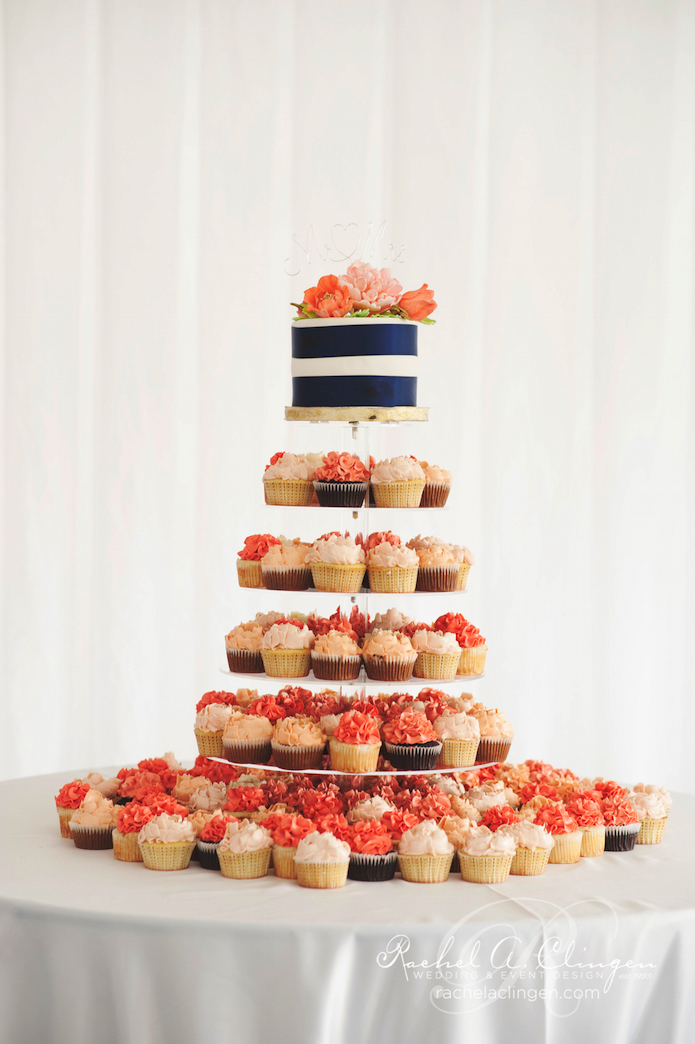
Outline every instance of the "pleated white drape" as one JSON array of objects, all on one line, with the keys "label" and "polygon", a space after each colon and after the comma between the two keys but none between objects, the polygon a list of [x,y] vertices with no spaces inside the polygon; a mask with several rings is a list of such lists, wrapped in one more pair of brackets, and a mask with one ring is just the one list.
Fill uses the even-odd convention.
[{"label": "pleated white drape", "polygon": [[289,301],[325,272],[346,268],[316,258],[291,280],[282,265],[311,223],[321,245],[334,225],[387,221],[387,242],[405,246],[405,261],[391,266],[408,289],[427,281],[437,292],[439,324],[421,335],[423,366],[419,401],[431,406],[431,423],[409,434],[412,453],[450,465],[457,478],[452,530],[478,554],[465,611],[489,639],[489,671],[475,693],[506,710],[518,730],[512,753],[632,781],[642,778],[692,790],[694,570],[692,526],[695,484],[692,434],[695,85],[695,3],[691,0],[403,0],[341,4],[315,0],[4,0],[2,7],[2,339],[3,685],[0,770],[4,776],[127,762],[168,749],[191,756],[193,703],[203,690],[221,686],[222,634],[260,607],[236,588],[234,561],[244,536],[277,522],[260,511],[260,473],[270,453],[289,444],[282,408],[289,402]]}]

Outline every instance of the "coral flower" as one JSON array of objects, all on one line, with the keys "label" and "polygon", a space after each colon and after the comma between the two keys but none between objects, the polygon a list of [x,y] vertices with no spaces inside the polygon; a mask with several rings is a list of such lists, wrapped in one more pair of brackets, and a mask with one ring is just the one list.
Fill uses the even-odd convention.
[{"label": "coral flower", "polygon": [[428,288],[428,284],[424,284],[419,290],[407,292],[400,298],[399,307],[406,312],[411,320],[420,321],[426,318],[436,309],[437,305],[434,299],[434,291]]},{"label": "coral flower", "polygon": [[304,296],[304,304],[309,311],[313,312],[320,318],[335,318],[344,316],[353,309],[354,303],[347,288],[343,287],[335,275],[327,275],[320,278],[317,286],[306,290]]}]

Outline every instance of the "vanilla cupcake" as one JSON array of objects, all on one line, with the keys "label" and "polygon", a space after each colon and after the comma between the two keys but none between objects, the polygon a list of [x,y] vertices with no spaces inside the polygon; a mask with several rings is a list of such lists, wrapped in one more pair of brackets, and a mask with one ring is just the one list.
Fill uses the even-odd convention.
[{"label": "vanilla cupcake", "polygon": [[377,613],[374,618],[372,625],[372,630],[384,630],[397,631],[415,621],[414,619],[402,613],[393,607],[384,613]]},{"label": "vanilla cupcake", "polygon": [[274,727],[271,743],[274,762],[278,767],[297,771],[320,767],[326,744],[326,737],[318,724],[307,717],[297,716],[281,719]]},{"label": "vanilla cupcake", "polygon": [[411,678],[417,655],[410,640],[406,635],[396,632],[375,630],[365,639],[362,654],[368,677],[373,680],[392,682],[407,681]]},{"label": "vanilla cupcake", "polygon": [[311,583],[311,570],[306,561],[306,557],[311,549],[310,545],[300,542],[288,542],[271,546],[261,560],[261,568],[264,586],[268,589],[276,590],[299,591],[308,589]]},{"label": "vanilla cupcake", "polygon": [[354,773],[368,773],[376,771],[381,747],[381,739],[378,719],[359,710],[359,705],[353,705],[353,708],[342,714],[330,742],[330,767],[336,771]]},{"label": "vanilla cupcake", "polygon": [[207,787],[211,782],[207,777],[201,776],[194,776],[188,773],[182,773],[177,776],[176,784],[172,790],[171,795],[178,803],[187,807],[194,792],[198,789]]},{"label": "vanilla cupcake", "polygon": [[346,883],[350,859],[350,847],[348,843],[340,840],[329,831],[321,833],[314,832],[302,839],[297,846],[294,862],[299,886],[313,888],[331,888],[342,887]]},{"label": "vanilla cupcake", "polygon": [[443,633],[437,631],[417,630],[412,637],[412,645],[418,655],[414,667],[413,673],[415,677],[431,680],[444,680],[451,679],[456,676],[460,655],[460,648],[455,635],[450,632]]},{"label": "vanilla cupcake", "polygon": [[351,537],[332,534],[325,538],[317,540],[307,553],[306,562],[310,566],[314,587],[319,591],[353,594],[360,592],[366,570],[364,549]]},{"label": "vanilla cupcake", "polygon": [[450,843],[444,830],[440,829],[434,820],[427,819],[413,827],[402,835],[398,848],[398,858],[400,873],[404,880],[419,883],[439,883],[445,881],[449,875],[454,853],[454,846]]},{"label": "vanilla cupcake", "polygon": [[380,461],[372,471],[370,478],[371,487],[377,507],[398,508],[419,508],[426,483],[426,474],[418,462],[411,457],[399,456],[389,459]]},{"label": "vanilla cupcake", "polygon": [[226,704],[213,703],[206,706],[196,715],[194,728],[199,754],[208,757],[223,757],[223,736],[224,730],[233,712],[233,708]]},{"label": "vanilla cupcake", "polygon": [[634,790],[628,793],[627,799],[640,820],[640,827],[636,840],[636,844],[659,844],[662,839],[672,799],[668,791],[651,785],[637,784]]},{"label": "vanilla cupcake", "polygon": [[380,821],[386,811],[392,811],[395,807],[392,803],[377,795],[361,801],[354,805],[352,809],[348,811],[346,816],[348,823],[372,821]]},{"label": "vanilla cupcake", "polygon": [[311,506],[314,498],[314,489],[313,482],[315,469],[305,456],[288,453],[278,453],[272,458],[263,475],[264,492],[266,505]]},{"label": "vanilla cupcake", "polygon": [[548,864],[550,853],[554,845],[554,837],[541,825],[525,820],[520,822],[507,824],[500,827],[496,833],[505,833],[512,837],[517,846],[512,861],[510,871],[511,875],[535,876],[543,873]]},{"label": "vanilla cupcake", "polygon": [[481,737],[476,759],[480,763],[487,763],[504,762],[509,752],[514,734],[514,730],[504,713],[497,709],[486,708],[482,704],[478,703],[473,705],[469,713],[478,719]]},{"label": "vanilla cupcake", "polygon": [[314,644],[314,633],[305,625],[300,626],[290,623],[275,623],[262,635],[261,654],[266,674],[271,677],[290,678],[308,676],[311,666],[311,650]]},{"label": "vanilla cupcake", "polygon": [[452,480],[451,472],[436,465],[421,461],[420,463],[426,478],[426,484],[422,494],[420,507],[433,507],[440,508],[445,506],[450,492]]},{"label": "vanilla cupcake", "polygon": [[450,545],[443,544],[439,546],[421,548],[417,550],[419,565],[417,580],[417,590],[431,592],[450,592],[456,590],[459,576],[459,564]]},{"label": "vanilla cupcake", "polygon": [[225,640],[227,658],[230,671],[234,673],[262,673],[263,665],[260,651],[263,634],[261,627],[253,620],[239,625],[227,634]]},{"label": "vanilla cupcake", "polygon": [[368,551],[367,562],[370,589],[376,593],[410,593],[416,591],[418,571],[418,556],[416,552],[404,545],[394,545],[386,541]]},{"label": "vanilla cupcake", "polygon": [[251,764],[264,764],[271,758],[271,738],[274,726],[265,716],[254,714],[242,714],[237,712],[230,719],[225,728],[223,739],[223,756],[232,763]]},{"label": "vanilla cupcake", "polygon": [[113,845],[113,831],[116,826],[119,808],[110,800],[106,798],[98,791],[91,789],[84,795],[81,803],[70,820],[70,831],[76,848],[96,850],[111,849]]},{"label": "vanilla cupcake", "polygon": [[252,879],[266,876],[269,868],[273,842],[271,832],[261,825],[249,819],[237,820],[229,821],[224,836],[217,849],[217,855],[223,877],[235,879]]},{"label": "vanilla cupcake", "polygon": [[450,549],[458,566],[459,570],[456,587],[456,590],[465,590],[468,576],[471,567],[475,561],[473,554],[469,549],[462,545],[451,545]]},{"label": "vanilla cupcake", "polygon": [[468,833],[459,852],[461,875],[464,880],[477,883],[493,884],[504,882],[508,878],[517,845],[514,837],[500,828],[494,832],[482,825],[476,825]]},{"label": "vanilla cupcake", "polygon": [[180,816],[163,813],[148,821],[139,832],[138,841],[144,864],[147,869],[163,871],[182,870],[188,867],[197,839],[196,832],[192,824]]},{"label": "vanilla cupcake", "polygon": [[469,789],[466,794],[466,800],[482,815],[490,809],[494,807],[506,804],[505,788],[503,781],[491,781]]},{"label": "vanilla cupcake", "polygon": [[359,676],[361,665],[361,651],[359,645],[345,632],[332,630],[325,634],[317,637],[311,652],[311,663],[315,679],[324,680],[341,681],[355,679]]},{"label": "vanilla cupcake", "polygon": [[227,801],[227,787],[225,783],[221,781],[219,782],[210,782],[207,786],[196,789],[191,795],[188,802],[188,808],[191,813],[195,813],[199,811],[211,813],[221,809]]},{"label": "vanilla cupcake", "polygon": [[474,717],[464,712],[454,712],[441,715],[434,720],[433,727],[438,739],[443,743],[438,763],[439,766],[449,768],[462,768],[472,766],[475,762],[480,739],[480,728],[478,720]]}]

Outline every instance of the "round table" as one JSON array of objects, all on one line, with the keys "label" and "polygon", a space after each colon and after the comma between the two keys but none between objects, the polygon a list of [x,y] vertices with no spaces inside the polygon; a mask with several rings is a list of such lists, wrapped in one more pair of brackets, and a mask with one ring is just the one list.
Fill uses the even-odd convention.
[{"label": "round table", "polygon": [[270,875],[257,881],[231,881],[194,863],[184,872],[158,873],[114,860],[112,851],[84,852],[60,837],[53,796],[73,772],[0,783],[0,823],[3,857],[0,870],[0,1041],[15,1044],[179,1044],[210,1044],[218,1041],[347,1044],[404,1042],[521,1041],[582,1044],[590,1039],[618,1044],[691,1044],[695,1037],[695,1002],[691,985],[695,968],[695,796],[676,795],[663,844],[549,868],[538,878],[513,877],[499,886],[472,885],[453,875],[441,885],[351,882],[335,892],[309,890]]}]

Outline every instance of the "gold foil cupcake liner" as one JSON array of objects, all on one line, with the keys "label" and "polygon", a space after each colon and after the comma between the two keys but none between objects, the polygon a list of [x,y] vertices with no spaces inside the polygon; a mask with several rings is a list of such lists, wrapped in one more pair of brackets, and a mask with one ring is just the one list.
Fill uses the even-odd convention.
[{"label": "gold foil cupcake liner", "polygon": [[381,747],[381,742],[372,745],[362,744],[349,744],[330,738],[330,767],[336,771],[358,774],[376,771]]},{"label": "gold foil cupcake liner", "polygon": [[324,889],[343,887],[347,880],[349,862],[341,863],[334,862],[328,863],[309,863],[303,862],[299,863],[295,862],[295,868],[297,881],[301,887]]},{"label": "gold foil cupcake liner", "polygon": [[113,848],[113,825],[91,825],[71,823],[71,835],[76,847],[81,849],[96,850],[104,850]]},{"label": "gold foil cupcake liner", "polygon": [[259,739],[233,740],[223,737],[223,751],[221,756],[226,758],[230,763],[253,764],[261,765],[267,763],[271,756],[272,751],[270,739]]},{"label": "gold foil cupcake liner", "polygon": [[190,842],[183,840],[176,842],[139,842],[144,864],[147,869],[159,871],[169,871],[182,870],[187,868],[196,845],[196,841]]},{"label": "gold foil cupcake liner", "polygon": [[470,570],[470,564],[466,562],[459,564],[459,570],[456,588],[456,590],[466,590],[467,581]]},{"label": "gold foil cupcake liner", "polygon": [[580,852],[580,857],[595,857],[601,855],[605,849],[605,828],[602,824],[582,829],[582,840]]},{"label": "gold foil cupcake liner", "polygon": [[459,850],[460,871],[463,880],[474,883],[493,884],[501,883],[507,880],[511,869],[513,858],[512,854],[484,855],[469,855]]},{"label": "gold foil cupcake liner", "polygon": [[344,656],[316,653],[312,651],[311,660],[314,677],[319,680],[341,681],[358,679],[361,668],[362,660],[360,653],[353,656]]},{"label": "gold foil cupcake liner", "polygon": [[371,488],[377,507],[392,508],[419,508],[426,483],[424,479],[413,479],[413,480],[389,482],[372,484]]},{"label": "gold foil cupcake liner", "polygon": [[459,566],[455,564],[451,566],[419,566],[417,578],[417,590],[425,592],[451,592],[456,591],[459,574]]},{"label": "gold foil cupcake liner", "polygon": [[275,876],[284,879],[292,879],[296,880],[297,876],[295,868],[295,863],[296,847],[290,846],[282,846],[275,844],[272,850],[272,856]]},{"label": "gold foil cupcake liner", "polygon": [[76,810],[71,808],[59,807],[57,805],[57,811],[59,816],[59,820],[61,837],[72,840],[72,834],[70,830],[70,821]]},{"label": "gold foil cupcake liner", "polygon": [[233,673],[240,673],[244,674],[255,673],[263,673],[263,663],[260,650],[234,649],[227,647],[226,652],[229,669]]},{"label": "gold foil cupcake liner", "polygon": [[419,507],[436,508],[444,507],[448,499],[451,488],[451,483],[439,483],[426,481]]},{"label": "gold foil cupcake liner", "polygon": [[580,858],[582,845],[582,833],[579,829],[573,832],[566,834],[555,834],[553,847],[550,852],[549,862],[557,864],[569,864],[578,862]]},{"label": "gold foil cupcake liner", "polygon": [[415,677],[427,680],[444,680],[456,677],[459,660],[459,653],[447,654],[440,654],[425,652],[419,652],[412,672]]},{"label": "gold foil cupcake liner", "polygon": [[487,649],[487,645],[470,648],[461,649],[457,673],[459,675],[480,675],[484,672]]},{"label": "gold foil cupcake liner", "polygon": [[313,480],[289,479],[274,479],[263,483],[266,504],[278,506],[309,506],[313,503],[314,491]]},{"label": "gold foil cupcake liner", "polygon": [[309,768],[319,768],[325,751],[325,744],[313,746],[292,746],[271,741],[272,745],[273,760],[278,767],[290,770],[299,771]]},{"label": "gold foil cupcake liner", "polygon": [[297,591],[308,590],[311,584],[311,569],[307,566],[269,566],[262,569],[263,584],[266,589],[277,590]]},{"label": "gold foil cupcake liner", "polygon": [[661,842],[665,828],[667,817],[657,819],[649,817],[645,817],[640,824],[640,829],[637,835],[636,844],[657,844]]},{"label": "gold foil cupcake liner", "polygon": [[444,739],[437,767],[452,768],[464,768],[474,765],[479,744],[479,740]]},{"label": "gold foil cupcake liner", "polygon": [[396,566],[369,566],[368,571],[370,590],[375,593],[411,593],[415,591],[417,585],[418,565],[404,567]]},{"label": "gold foil cupcake liner", "polygon": [[286,678],[305,677],[309,674],[311,667],[311,653],[310,649],[293,650],[277,649],[275,650],[262,650],[261,655],[264,668],[266,673],[269,677]]},{"label": "gold foil cupcake liner", "polygon": [[363,655],[366,673],[371,680],[391,682],[407,681],[411,679],[417,656],[412,656],[408,659],[391,659],[387,657]]},{"label": "gold foil cupcake liner", "polygon": [[223,744],[223,731],[208,731],[194,728],[199,754],[208,757],[224,757]]},{"label": "gold foil cupcake liner", "polygon": [[237,558],[237,566],[238,582],[240,587],[245,588],[259,589],[264,587],[262,569],[260,561]]},{"label": "gold foil cupcake liner", "polygon": [[512,859],[510,871],[511,875],[534,876],[542,874],[545,870],[549,861],[550,849],[518,847]]},{"label": "gold foil cupcake liner", "polygon": [[440,883],[447,880],[453,859],[453,852],[449,854],[403,854],[398,851],[398,858],[400,873],[404,880],[416,883]]},{"label": "gold foil cupcake liner", "polygon": [[143,862],[143,858],[138,841],[138,831],[122,834],[118,829],[114,829],[112,833],[114,857],[120,861],[131,862]]},{"label": "gold foil cupcake liner", "polygon": [[311,562],[311,573],[314,587],[317,591],[354,594],[360,592],[367,565],[362,564],[333,564],[321,562]]},{"label": "gold foil cupcake liner", "polygon": [[266,876],[269,870],[271,855],[271,846],[259,850],[241,853],[235,853],[227,850],[223,851],[218,850],[218,855],[222,876],[231,879],[253,879]]}]

